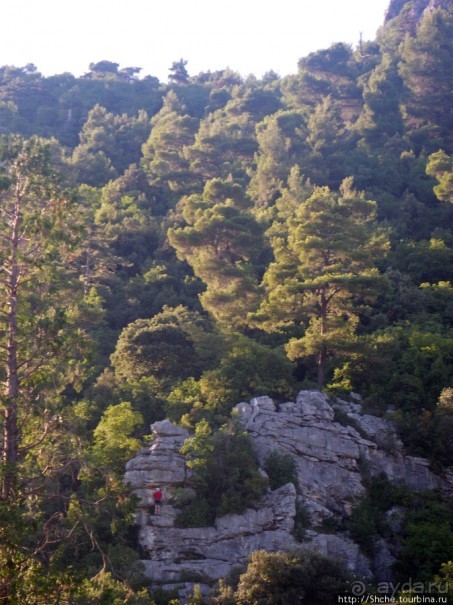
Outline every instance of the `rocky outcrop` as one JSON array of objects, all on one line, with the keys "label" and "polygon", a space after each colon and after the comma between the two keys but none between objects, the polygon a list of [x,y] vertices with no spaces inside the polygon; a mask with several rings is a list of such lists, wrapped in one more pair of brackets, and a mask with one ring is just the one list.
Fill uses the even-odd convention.
[{"label": "rocky outcrop", "polygon": [[[255,550],[264,549],[271,551],[282,550],[297,544],[291,535],[294,520],[296,496],[295,487],[291,484],[287,484],[264,497],[259,509],[248,509],[243,515],[227,515],[216,520],[214,527],[181,529],[173,527],[167,522],[171,516],[163,517],[150,516],[146,525],[142,523],[140,530],[140,544],[149,555],[150,559],[144,562],[146,575],[151,578],[167,584],[178,581],[181,577],[187,580],[210,582],[226,576],[233,566],[242,564],[247,556]],[[163,508],[173,508],[169,504]]]},{"label": "rocky outcrop", "polygon": [[188,473],[184,457],[179,451],[189,435],[187,430],[175,425],[167,420],[153,423],[151,427],[153,439],[151,446],[140,451],[135,458],[126,465],[126,472],[125,479],[132,487],[136,495],[140,497],[143,508],[149,508],[152,504],[152,491],[146,487],[160,486],[163,492],[164,500],[168,497],[169,490],[179,486],[183,486],[186,482]]},{"label": "rocky outcrop", "polygon": [[405,482],[410,488],[417,490],[442,487],[447,488],[446,484],[430,471],[428,462],[424,459],[404,455],[401,443],[390,420],[364,414],[358,401],[349,402],[338,400],[331,404],[327,396],[319,391],[302,391],[294,402],[280,404],[278,411],[270,398],[262,397],[236,406],[236,413],[254,441],[259,461],[263,464],[268,454],[274,451],[284,452],[292,456],[296,464],[298,480],[304,506],[309,510],[315,527],[328,517],[335,516],[345,517],[349,515],[354,504],[364,492],[363,478],[383,472],[392,480]]},{"label": "rocky outcrop", "polygon": [[[243,564],[250,553],[261,548],[271,551],[291,548],[308,549],[342,560],[349,570],[367,577],[375,573],[381,581],[387,580],[394,555],[383,540],[377,545],[375,561],[369,561],[345,533],[327,533],[321,529],[328,519],[339,520],[349,516],[354,505],[364,493],[364,479],[384,471],[389,478],[417,490],[439,488],[452,492],[452,483],[441,479],[432,473],[426,460],[404,455],[402,445],[390,420],[363,414],[359,396],[352,396],[350,401],[330,401],[326,395],[317,391],[302,391],[294,402],[287,402],[277,407],[269,397],[260,397],[237,405],[234,413],[253,439],[259,461],[263,466],[269,453],[277,451],[291,455],[297,465],[298,495],[293,484],[287,484],[267,494],[255,509],[250,508],[241,515],[230,515],[217,519],[213,527],[181,529],[173,526],[177,512],[178,490],[190,490],[190,474],[180,450],[189,433],[166,420],[152,425],[153,441],[151,447],[143,449],[127,466],[125,479],[140,498],[141,506],[136,516],[139,543],[146,556],[143,562],[146,575],[154,582],[167,586],[183,581],[211,583],[226,575],[234,566]],[[295,519],[297,499],[309,514],[312,526],[305,533],[304,542],[297,542],[292,533]],[[152,493],[147,487],[160,485],[165,496],[161,516],[152,516]],[[396,509],[394,523],[399,522]]]}]

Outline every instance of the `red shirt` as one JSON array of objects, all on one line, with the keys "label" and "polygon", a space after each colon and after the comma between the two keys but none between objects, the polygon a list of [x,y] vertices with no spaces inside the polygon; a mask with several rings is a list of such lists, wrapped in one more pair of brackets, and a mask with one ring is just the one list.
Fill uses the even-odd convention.
[{"label": "red shirt", "polygon": [[160,490],[156,490],[153,495],[153,498],[156,503],[160,503],[162,501],[162,497],[163,495],[161,491]]}]

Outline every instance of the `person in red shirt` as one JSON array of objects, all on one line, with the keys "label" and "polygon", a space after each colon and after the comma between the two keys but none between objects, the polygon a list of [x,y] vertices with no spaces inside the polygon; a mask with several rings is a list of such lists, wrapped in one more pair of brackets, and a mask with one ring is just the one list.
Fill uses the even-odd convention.
[{"label": "person in red shirt", "polygon": [[153,494],[154,506],[154,514],[156,515],[160,515],[162,502],[163,494],[159,486],[158,486],[154,492]]}]

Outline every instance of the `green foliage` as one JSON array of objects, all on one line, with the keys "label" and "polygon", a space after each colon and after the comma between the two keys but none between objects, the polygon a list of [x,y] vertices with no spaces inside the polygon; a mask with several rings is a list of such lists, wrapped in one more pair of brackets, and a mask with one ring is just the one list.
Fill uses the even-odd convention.
[{"label": "green foliage", "polygon": [[441,587],[440,590],[444,593],[446,590],[450,603],[453,599],[453,561],[449,560],[448,562],[442,564],[440,568],[439,574],[434,577],[434,582]]},{"label": "green foliage", "polygon": [[451,399],[451,388],[444,388],[441,393],[437,405],[433,411],[423,410],[421,414],[415,418],[407,415],[397,418],[400,426],[400,432],[405,442],[415,454],[422,455],[430,460],[431,468],[436,472],[442,474],[444,470],[453,464],[453,445],[451,437],[453,426],[453,413]]},{"label": "green foliage", "polygon": [[138,555],[128,545],[128,532],[136,502],[128,497],[126,490],[110,468],[101,470],[82,451],[81,444],[66,433],[58,441],[53,434],[50,444],[42,441],[38,455],[28,461],[32,470],[36,472],[41,468],[52,467],[54,475],[47,474],[47,482],[33,498],[16,498],[13,508],[2,503],[0,510],[0,587],[2,598],[16,605],[39,603],[58,604],[63,599],[70,604],[90,595],[91,576],[96,576],[101,569],[115,574],[115,590],[120,594],[138,595],[144,586],[138,564]]},{"label": "green foliage", "polygon": [[125,463],[134,456],[140,446],[140,441],[131,436],[137,426],[143,425],[143,418],[139,413],[132,410],[131,403],[124,402],[119,404],[108,407],[101,419],[93,434],[94,441],[91,453],[96,464],[110,468],[120,474],[123,472]]},{"label": "green foliage", "polygon": [[[246,321],[247,313],[256,307],[258,292],[258,257],[262,243],[262,229],[250,213],[243,208],[244,197],[238,188],[218,181],[208,181],[205,186],[202,197],[194,196],[182,200],[182,213],[186,226],[168,231],[169,241],[176,251],[179,259],[189,262],[195,273],[206,285],[206,291],[200,295],[201,304],[216,320],[230,330],[243,327]],[[224,199],[227,194],[233,194],[232,198]],[[242,305],[236,305],[239,297]]]},{"label": "green foliage", "polygon": [[152,216],[155,212],[152,189],[148,185],[144,172],[135,165],[130,165],[120,177],[110,182],[102,188],[99,206],[96,210],[94,217],[96,227],[98,232],[102,232],[107,239],[109,245],[117,255],[117,263],[122,265],[121,270],[134,275],[138,272],[144,261],[151,257],[158,245],[159,229],[156,221]]},{"label": "green foliage", "polygon": [[262,91],[258,88],[249,89],[245,86],[237,86],[232,89],[231,98],[223,107],[209,114],[202,119],[193,145],[187,149],[186,155],[190,163],[190,170],[204,182],[214,178],[227,179],[230,175],[237,181],[244,184],[247,180],[247,170],[251,167],[254,155],[257,149],[255,130],[256,124],[263,119],[265,114],[263,110],[268,103],[262,105],[263,97],[271,104],[275,110],[279,108],[279,104],[274,95],[268,93],[261,96]]},{"label": "green foliage", "polygon": [[259,473],[256,459],[252,449],[250,438],[233,425],[226,426],[213,433],[205,419],[196,424],[194,437],[187,439],[181,451],[188,457],[188,466],[194,471],[192,480],[196,493],[196,501],[189,504],[177,518],[176,523],[181,526],[194,525],[210,525],[219,516],[234,513],[240,514],[248,507],[256,505],[266,488],[267,482]]},{"label": "green foliage", "polygon": [[[188,115],[174,92],[170,90],[164,98],[162,109],[151,119],[151,133],[142,148],[142,164],[151,184],[168,188],[170,192],[184,193],[193,178],[189,171],[189,164],[184,153],[184,148],[188,146],[193,142],[198,123],[196,119]],[[173,199],[171,194],[169,200]]]},{"label": "green foliage", "polygon": [[184,506],[177,516],[174,523],[176,527],[184,528],[197,527],[205,527],[213,524],[212,513],[211,507],[210,507],[208,502],[202,501],[192,501]]},{"label": "green foliage", "polygon": [[189,596],[187,603],[189,605],[205,605],[205,601],[202,594],[200,587],[197,583],[194,587],[192,595]]},{"label": "green foliage", "polygon": [[12,507],[2,501],[0,508],[0,597],[3,601],[16,605],[32,605],[38,599],[43,603],[45,598],[49,605],[57,604],[61,593],[67,590],[66,582],[71,584],[70,573],[59,573],[58,567],[46,565],[38,556],[30,554],[29,550],[40,537],[40,527],[39,512],[35,510],[35,516],[22,505]]},{"label": "green foliage", "polygon": [[400,578],[411,578],[415,581],[426,582],[432,581],[435,574],[440,570],[441,566],[451,560],[453,549],[453,527],[452,523],[453,513],[451,502],[444,499],[437,492],[428,492],[414,496],[410,501],[406,515],[403,533],[404,539],[401,554],[395,566],[395,570]]},{"label": "green foliage", "polygon": [[135,381],[148,377],[153,377],[163,384],[172,384],[191,375],[197,376],[205,366],[209,366],[210,346],[213,342],[208,332],[210,324],[196,312],[191,311],[181,306],[175,308],[164,307],[163,311],[150,319],[139,319],[127,326],[120,335],[115,352],[112,356],[112,362],[118,379],[128,381]]},{"label": "green foliage", "polygon": [[382,473],[370,479],[367,483],[367,494],[353,510],[349,522],[349,529],[353,540],[357,542],[365,553],[371,556],[373,555],[375,542],[379,536],[388,537],[391,533],[385,514],[389,510],[395,506],[400,506],[405,504],[409,496],[408,490],[403,486],[397,486],[388,480],[387,476]]},{"label": "green foliage", "polygon": [[298,65],[298,73],[295,77],[288,79],[284,82],[284,94],[290,106],[312,108],[328,96],[336,100],[345,99],[356,100],[359,93],[356,80],[357,72],[357,65],[354,60],[351,48],[342,43],[335,43],[328,48],[311,53],[306,57],[300,59]]},{"label": "green foliage", "polygon": [[293,605],[300,602],[309,605],[316,603],[331,603],[337,596],[346,590],[347,576],[339,564],[332,560],[314,553],[304,553],[306,554],[278,552],[271,553],[262,550],[252,553],[246,570],[240,577],[235,591],[225,584],[221,586],[219,593],[214,599],[214,603],[218,605],[229,605],[233,603],[243,605],[273,605],[277,603],[284,605]]},{"label": "green foliage", "polygon": [[[356,300],[365,301],[379,285],[380,277],[375,265],[378,255],[385,253],[388,243],[384,233],[378,231],[375,219],[375,203],[365,200],[364,194],[352,190],[352,182],[350,178],[343,183],[340,194],[329,191],[328,187],[316,188],[308,199],[303,199],[288,218],[284,215],[270,230],[271,243],[274,249],[275,261],[270,264],[264,278],[267,296],[258,317],[264,319],[264,325],[273,331],[303,325],[306,331],[302,337],[292,337],[287,346],[288,357],[293,360],[306,357],[315,357],[318,368],[318,383],[321,387],[325,383],[326,365],[329,356],[357,350],[355,334],[358,320]],[[286,298],[288,305],[282,304],[282,298]]]},{"label": "green foliage", "polygon": [[448,413],[453,411],[453,387],[448,387],[443,389],[439,397],[438,404],[438,408],[441,413]]},{"label": "green foliage", "polygon": [[150,596],[148,590],[144,588],[138,591],[132,591],[130,587],[116,580],[111,573],[101,573],[91,579],[82,581],[75,591],[73,596],[74,602],[78,605],[122,605],[126,602],[131,605],[155,605],[155,601]]},{"label": "green foliage", "polygon": [[394,485],[384,475],[379,475],[368,482],[366,496],[353,511],[349,524],[351,535],[367,554],[372,555],[375,541],[380,536],[388,539],[394,539],[385,514],[389,510],[396,505],[400,508],[403,524],[401,553],[394,567],[400,581],[406,581],[410,577],[412,582],[430,582],[442,564],[448,561],[453,550],[452,504],[436,492],[416,494],[403,487]]},{"label": "green foliage", "polygon": [[366,141],[373,144],[385,142],[386,138],[401,134],[403,130],[403,121],[400,106],[400,97],[402,89],[402,82],[393,56],[386,54],[379,65],[373,71],[364,87],[364,105],[362,113],[355,126],[364,136]]},{"label": "green foliage", "polygon": [[443,150],[440,150],[435,153],[431,154],[428,159],[428,163],[426,168],[426,172],[437,179],[438,183],[434,188],[434,192],[439,200],[453,203],[453,158],[447,155]]},{"label": "green foliage", "polygon": [[266,394],[279,400],[293,396],[295,384],[292,374],[293,366],[286,358],[282,350],[258,343],[249,338],[241,336],[234,338],[231,349],[224,354],[217,369],[205,372],[200,379],[201,388],[208,406],[221,413],[228,413],[235,404],[252,397]]},{"label": "green foliage", "polygon": [[176,326],[172,325],[153,325],[151,320],[138,320],[124,330],[116,351],[112,358],[118,378],[127,379],[139,379],[151,375],[161,378],[168,377],[176,378],[179,374],[183,360],[192,358],[194,354],[193,344],[185,333]]},{"label": "green foliage", "polygon": [[443,280],[444,277],[448,275],[453,267],[453,249],[451,245],[441,237],[437,238],[432,237],[428,242],[424,240],[415,242],[411,241],[395,248],[393,259],[401,271],[410,276],[416,284],[435,284]]},{"label": "green foliage", "polygon": [[[128,531],[136,504],[120,481],[124,463],[135,451],[150,422],[166,417],[198,430],[199,449],[193,452],[197,495],[182,506],[180,523],[199,526],[228,511],[244,510],[263,490],[253,457],[241,436],[225,428],[210,433],[206,426],[221,427],[237,402],[265,393],[277,400],[292,398],[299,380],[363,393],[369,406],[384,411],[390,404],[409,452],[428,457],[432,469],[440,474],[452,463],[451,360],[453,207],[451,202],[451,10],[420,11],[421,2],[393,2],[377,41],[361,42],[355,50],[340,42],[300,58],[297,75],[243,78],[229,69],[190,75],[182,58],[170,67],[169,85],[108,60],[93,62],[81,78],[68,73],[44,78],[34,65],[0,67],[0,196],[0,378],[3,386],[0,551],[0,599],[15,604],[150,602],[139,577]],[[400,573],[423,578],[449,573],[446,513],[422,498],[407,515]],[[364,545],[370,533],[394,539],[384,518],[393,501],[387,484],[378,482],[354,513],[351,530]],[[280,459],[270,475],[275,485],[294,474]],[[218,598],[231,605],[241,601],[231,585]],[[176,597],[154,595],[151,602],[166,602]],[[20,276],[17,291],[10,276]],[[411,503],[398,497],[398,507]],[[19,240],[13,238],[14,219]]]},{"label": "green foliage", "polygon": [[263,467],[269,478],[270,488],[273,490],[288,483],[293,483],[296,487],[298,486],[297,471],[293,457],[278,450],[274,450],[266,456]]},{"label": "green foliage", "polygon": [[309,512],[298,499],[296,502],[296,511],[294,519],[294,527],[292,532],[295,539],[300,542],[303,542],[306,537],[306,529],[311,527],[311,521]]},{"label": "green foliage", "polygon": [[[452,87],[452,77],[449,68],[452,58],[452,52],[451,41],[453,33],[453,18],[451,11],[439,9],[434,11],[426,11],[418,26],[415,36],[408,36],[403,43],[401,51],[402,60],[399,67],[404,83],[408,90],[406,97],[406,109],[410,117],[415,119],[417,124],[413,133],[414,138],[419,139],[422,132],[425,141],[430,143],[428,148],[433,150],[451,142],[450,134],[451,124],[450,103],[449,99]],[[436,112],[429,111],[429,104],[434,104]]]},{"label": "green foliage", "polygon": [[[20,494],[35,473],[26,467],[20,468],[26,460],[24,452],[33,451],[47,435],[57,428],[61,418],[58,414],[62,409],[62,393],[66,387],[78,389],[86,376],[85,370],[91,342],[87,335],[81,288],[71,269],[71,258],[82,234],[76,219],[72,199],[64,194],[52,166],[50,145],[35,137],[27,141],[15,136],[1,139],[0,150],[2,187],[0,191],[1,208],[0,227],[2,238],[0,249],[0,363],[2,382],[0,390],[3,471],[1,478],[2,497],[6,502],[14,492],[19,475],[23,473]],[[41,480],[46,481],[45,472]]]},{"label": "green foliage", "polygon": [[174,61],[171,66],[169,70],[170,72],[169,79],[172,83],[181,85],[182,84],[187,84],[189,80],[189,75],[186,68],[187,60],[181,59],[178,61]]},{"label": "green foliage", "polygon": [[199,380],[192,376],[173,387],[167,398],[166,412],[171,419],[192,427],[203,418],[218,426],[227,420],[234,405],[242,401],[265,394],[279,400],[291,398],[296,390],[296,382],[293,376],[293,367],[282,350],[255,341],[245,336],[235,334],[225,340],[215,339],[209,352],[211,360],[217,359],[217,368],[203,371]]},{"label": "green foliage", "polygon": [[158,111],[161,103],[162,94],[158,79],[150,76],[139,80],[136,75],[141,69],[128,67],[118,70],[118,64],[107,61],[103,61],[90,65],[90,72],[79,78],[67,73],[44,78],[31,63],[23,67],[4,66],[0,68],[0,76],[1,88],[0,101],[4,107],[5,117],[3,132],[8,134],[13,132],[28,136],[35,134],[47,137],[56,137],[64,145],[73,146],[77,145],[80,131],[87,118],[89,112],[97,103],[117,115],[127,113],[132,115],[143,109],[152,115]]},{"label": "green foliage", "polygon": [[257,139],[259,147],[256,157],[256,169],[250,181],[248,191],[255,203],[257,217],[268,214],[268,208],[273,206],[276,200],[283,191],[291,169],[303,155],[307,146],[304,139],[306,128],[306,119],[302,111],[280,111],[264,119],[257,127]]},{"label": "green foliage", "polygon": [[[337,374],[337,378],[348,379],[353,387],[376,402],[393,402],[399,410],[415,417],[419,416],[423,409],[434,410],[438,396],[443,387],[451,384],[452,377],[450,360],[452,353],[451,330],[436,321],[429,324],[403,322],[375,332],[367,338],[367,358],[360,357],[355,363],[345,364]],[[404,424],[410,421],[406,416],[401,426],[407,436]]]}]

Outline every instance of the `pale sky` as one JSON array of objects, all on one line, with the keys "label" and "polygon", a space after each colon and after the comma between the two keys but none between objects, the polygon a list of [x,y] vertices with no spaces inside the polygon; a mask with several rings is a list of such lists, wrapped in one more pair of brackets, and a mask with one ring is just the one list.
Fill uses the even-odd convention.
[{"label": "pale sky", "polygon": [[365,41],[374,39],[378,28],[382,25],[390,0],[130,0],[0,0],[0,14],[2,29],[0,40],[0,65],[22,66],[33,62],[45,76],[69,71],[77,76],[87,72],[89,63],[107,60],[119,63],[121,68],[135,66],[144,68],[140,75],[153,75],[166,83],[169,69],[173,61],[185,58],[190,76],[203,71],[230,68],[244,76],[252,73],[259,77],[271,69],[283,76],[297,71],[297,60],[311,52],[325,48],[336,42],[343,42],[357,46],[361,31]]}]

